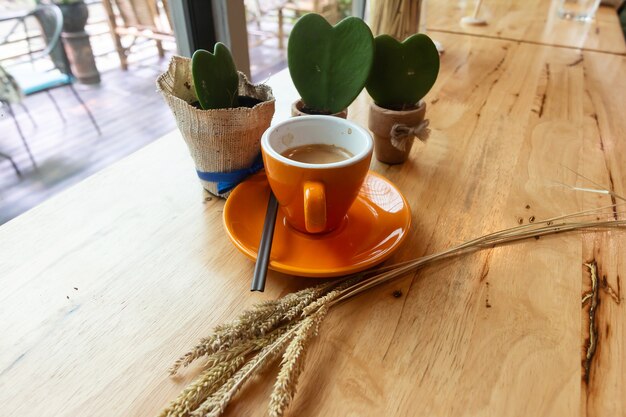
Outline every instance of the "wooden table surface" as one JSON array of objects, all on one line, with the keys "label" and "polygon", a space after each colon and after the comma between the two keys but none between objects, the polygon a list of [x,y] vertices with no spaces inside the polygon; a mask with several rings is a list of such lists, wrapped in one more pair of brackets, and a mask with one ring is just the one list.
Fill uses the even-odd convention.
[{"label": "wooden table surface", "polygon": [[433,31],[433,35],[437,40],[439,31],[456,33],[460,33],[533,43],[607,52],[621,54],[626,54],[626,44],[615,8],[603,6],[599,8],[594,22],[578,22],[561,19],[557,15],[558,0],[483,0],[479,15],[489,23],[485,26],[472,26],[459,23],[462,17],[473,15],[476,0],[443,1],[429,0],[426,6],[425,22],[428,30]]},{"label": "wooden table surface", "polygon": [[[168,378],[166,369],[213,327],[258,301],[275,298],[319,281],[270,273],[265,294],[249,293],[253,264],[232,246],[222,229],[223,200],[205,198],[180,135],[175,132],[0,227],[0,416],[153,416],[182,390],[198,369],[177,380]],[[355,298],[331,311],[309,355],[290,416],[619,416],[626,411],[626,311],[620,283],[626,276],[626,235],[613,232],[560,235],[485,251],[432,266]],[[426,100],[433,134],[426,144],[417,143],[407,164],[390,167],[374,162],[372,168],[397,183],[412,207],[413,231],[392,260],[400,261],[436,252],[476,236],[529,221],[611,204],[607,195],[575,193],[555,183],[587,185],[568,168],[626,196],[626,120],[623,116],[626,66],[625,56],[442,33],[437,36],[446,46],[440,77]],[[247,387],[226,412],[233,416],[263,416],[274,379],[271,369]],[[601,280],[593,326],[598,332],[598,343],[587,378],[582,364],[589,337],[589,314],[580,300],[590,287],[590,276],[583,262],[597,261]],[[282,72],[271,80],[279,99],[277,118],[285,117],[293,89]],[[363,94],[350,109],[350,117],[366,125],[368,98]]]}]

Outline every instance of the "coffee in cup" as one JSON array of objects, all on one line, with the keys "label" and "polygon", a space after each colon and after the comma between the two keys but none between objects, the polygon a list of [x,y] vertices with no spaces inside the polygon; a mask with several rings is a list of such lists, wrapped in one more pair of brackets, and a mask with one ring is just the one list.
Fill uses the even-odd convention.
[{"label": "coffee in cup", "polygon": [[314,164],[321,164],[339,162],[348,159],[354,155],[340,146],[324,144],[309,144],[287,149],[281,153],[284,156],[295,161]]},{"label": "coffee in cup", "polygon": [[271,127],[263,134],[261,145],[266,174],[271,188],[288,223],[297,230],[307,233],[322,233],[332,231],[340,225],[357,196],[369,169],[373,147],[373,140],[368,130],[350,121],[332,116],[300,116],[277,124]]}]

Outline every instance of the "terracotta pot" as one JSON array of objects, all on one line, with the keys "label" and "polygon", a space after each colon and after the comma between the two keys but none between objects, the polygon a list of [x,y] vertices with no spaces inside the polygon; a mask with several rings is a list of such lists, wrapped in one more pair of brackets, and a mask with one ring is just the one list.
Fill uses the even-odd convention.
[{"label": "terracotta pot", "polygon": [[400,164],[406,161],[411,150],[414,140],[408,139],[404,150],[396,148],[391,141],[391,132],[394,125],[401,124],[410,127],[416,126],[424,120],[425,116],[426,106],[425,102],[421,101],[416,109],[400,111],[392,110],[380,107],[374,103],[370,104],[369,118],[368,125],[374,136],[375,157],[381,162],[388,164]]},{"label": "terracotta pot", "polygon": [[[292,104],[291,111],[292,117],[307,115],[313,115],[313,113],[307,113],[303,111],[304,103],[301,98]],[[339,117],[347,120],[348,109],[346,108],[340,112],[330,115],[333,116]],[[322,113],[314,113],[319,115]]]}]

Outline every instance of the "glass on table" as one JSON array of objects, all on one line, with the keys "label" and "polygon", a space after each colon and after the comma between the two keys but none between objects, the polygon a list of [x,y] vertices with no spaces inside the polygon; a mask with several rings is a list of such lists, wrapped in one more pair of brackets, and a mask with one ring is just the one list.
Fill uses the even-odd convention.
[{"label": "glass on table", "polygon": [[601,0],[559,0],[559,3],[557,12],[558,16],[564,19],[583,21],[588,21],[593,20],[595,14],[599,6]]}]

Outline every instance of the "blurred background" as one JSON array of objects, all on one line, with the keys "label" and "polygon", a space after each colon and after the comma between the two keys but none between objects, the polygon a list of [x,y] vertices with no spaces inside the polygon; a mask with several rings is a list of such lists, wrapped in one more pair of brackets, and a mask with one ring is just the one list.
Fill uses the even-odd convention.
[{"label": "blurred background", "polygon": [[287,38],[296,19],[304,13],[317,12],[333,23],[353,13],[353,0],[275,0],[215,1],[197,0],[177,1],[159,0],[1,0],[0,5],[0,225],[70,186],[148,144],[176,128],[174,119],[155,87],[155,78],[166,69],[170,57],[177,53],[188,55],[196,48],[211,49],[215,41],[221,40],[231,47],[239,69],[251,76],[253,82],[262,82],[286,67]]}]

